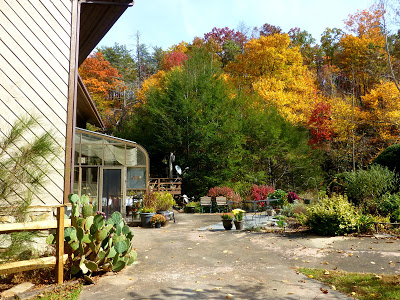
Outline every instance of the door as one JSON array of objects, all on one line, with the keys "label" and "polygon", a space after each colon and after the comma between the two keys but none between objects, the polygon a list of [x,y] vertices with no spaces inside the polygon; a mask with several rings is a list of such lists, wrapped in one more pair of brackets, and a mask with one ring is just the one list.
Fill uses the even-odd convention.
[{"label": "door", "polygon": [[102,213],[103,211],[108,219],[112,214],[112,213],[116,211],[121,212],[122,202],[123,197],[122,192],[122,169],[118,168],[114,168],[112,169],[103,169],[102,184]]}]

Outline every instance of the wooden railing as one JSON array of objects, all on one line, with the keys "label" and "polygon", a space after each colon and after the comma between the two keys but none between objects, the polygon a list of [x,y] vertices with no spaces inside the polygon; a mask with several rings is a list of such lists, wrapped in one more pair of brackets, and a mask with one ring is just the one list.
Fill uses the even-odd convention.
[{"label": "wooden railing", "polygon": [[181,191],[182,179],[180,178],[150,178],[149,187],[150,191],[155,192],[167,192],[173,195],[181,195]]},{"label": "wooden railing", "polygon": [[53,229],[57,229],[56,240],[56,256],[47,257],[9,263],[0,264],[0,275],[17,273],[24,271],[38,269],[47,267],[56,266],[55,271],[56,281],[58,284],[63,283],[63,271],[64,263],[67,259],[68,255],[64,253],[64,227],[71,227],[71,219],[64,219],[65,207],[66,206],[62,205],[57,207],[57,220],[51,221],[30,222],[22,223],[16,223],[0,224],[0,234],[22,231],[31,231]]}]

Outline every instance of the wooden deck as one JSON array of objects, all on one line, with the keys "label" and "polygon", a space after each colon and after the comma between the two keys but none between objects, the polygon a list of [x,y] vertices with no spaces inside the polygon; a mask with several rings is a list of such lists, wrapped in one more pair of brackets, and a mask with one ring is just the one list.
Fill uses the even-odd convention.
[{"label": "wooden deck", "polygon": [[182,178],[150,178],[149,182],[149,187],[150,191],[155,192],[167,192],[173,195],[173,196],[177,195],[181,195]]}]

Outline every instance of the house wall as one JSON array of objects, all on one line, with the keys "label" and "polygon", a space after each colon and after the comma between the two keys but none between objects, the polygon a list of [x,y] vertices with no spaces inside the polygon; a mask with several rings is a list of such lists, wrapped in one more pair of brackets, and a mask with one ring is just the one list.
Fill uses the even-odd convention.
[{"label": "house wall", "polygon": [[63,203],[65,147],[67,114],[68,88],[71,32],[71,0],[0,0],[0,139],[4,136],[14,121],[22,116],[30,115],[38,117],[40,128],[26,137],[28,142],[35,136],[47,131],[52,133],[53,140],[58,149],[56,158],[52,160],[48,158],[51,169],[47,174],[46,183],[42,190],[34,195],[33,205],[54,205]]}]

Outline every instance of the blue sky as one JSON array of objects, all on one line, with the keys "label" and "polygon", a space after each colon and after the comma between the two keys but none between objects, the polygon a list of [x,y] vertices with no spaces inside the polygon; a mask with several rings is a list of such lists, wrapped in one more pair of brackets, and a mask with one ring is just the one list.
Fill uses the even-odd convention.
[{"label": "blue sky", "polygon": [[328,27],[344,28],[343,20],[358,10],[369,8],[373,4],[374,0],[337,0],[333,1],[319,0],[135,0],[135,4],[129,8],[97,46],[112,46],[116,43],[125,45],[130,49],[134,49],[136,42],[136,32],[140,31],[140,42],[150,47],[157,46],[161,47],[165,50],[169,47],[182,41],[191,42],[195,36],[203,37],[204,33],[210,32],[215,27],[226,27],[237,29],[239,24],[242,23],[251,28],[255,26],[259,27],[266,23],[281,27],[286,33],[290,28],[298,27],[311,33],[318,43],[322,32]]}]

